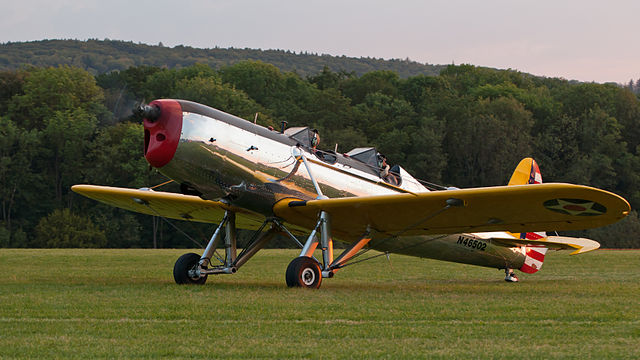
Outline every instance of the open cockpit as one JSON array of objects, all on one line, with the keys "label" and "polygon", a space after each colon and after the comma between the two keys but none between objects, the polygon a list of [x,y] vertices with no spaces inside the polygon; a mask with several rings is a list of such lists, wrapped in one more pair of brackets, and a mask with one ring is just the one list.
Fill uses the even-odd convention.
[{"label": "open cockpit", "polygon": [[379,178],[384,183],[411,191],[428,191],[423,185],[397,164],[392,166],[386,163],[386,157],[378,152],[375,147],[369,147],[355,148],[343,154],[332,151],[322,150],[317,147],[319,136],[317,130],[306,127],[291,127],[283,131],[283,134],[293,140],[301,147],[306,149],[324,163],[332,165],[339,164],[349,168],[361,171]]}]

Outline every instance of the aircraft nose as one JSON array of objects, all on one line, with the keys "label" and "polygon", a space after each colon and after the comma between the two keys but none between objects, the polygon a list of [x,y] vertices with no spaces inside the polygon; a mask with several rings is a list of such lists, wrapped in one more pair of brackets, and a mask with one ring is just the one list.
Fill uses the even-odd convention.
[{"label": "aircraft nose", "polygon": [[145,138],[144,145],[144,151],[146,160],[155,168],[159,168],[170,162],[173,158],[179,143],[182,127],[182,109],[180,103],[174,100],[163,100],[152,101],[146,108],[143,121]]}]

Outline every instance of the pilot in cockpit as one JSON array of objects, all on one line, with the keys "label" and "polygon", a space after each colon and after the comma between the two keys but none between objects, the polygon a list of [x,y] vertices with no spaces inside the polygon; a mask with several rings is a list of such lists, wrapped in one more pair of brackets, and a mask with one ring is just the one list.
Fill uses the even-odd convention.
[{"label": "pilot in cockpit", "polygon": [[377,158],[378,162],[378,166],[380,170],[380,177],[386,182],[393,185],[398,185],[399,181],[395,174],[390,172],[390,167],[387,163],[387,158],[383,155],[378,153]]},{"label": "pilot in cockpit", "polygon": [[317,129],[313,129],[312,132],[311,145],[313,153],[317,152],[316,151],[316,149],[320,142],[320,138],[319,133]]},{"label": "pilot in cockpit", "polygon": [[386,160],[387,160],[385,156],[379,153],[378,154],[377,156],[378,160],[378,166],[380,169],[380,177],[386,180],[387,176],[388,178],[390,166],[387,164]]}]

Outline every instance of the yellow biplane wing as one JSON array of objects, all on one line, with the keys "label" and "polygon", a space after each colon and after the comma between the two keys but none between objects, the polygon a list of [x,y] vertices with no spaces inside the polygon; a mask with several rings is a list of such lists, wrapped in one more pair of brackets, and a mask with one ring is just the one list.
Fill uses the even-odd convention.
[{"label": "yellow biplane wing", "polygon": [[448,234],[470,232],[506,231],[519,232],[575,230],[604,226],[618,221],[629,213],[630,207],[626,200],[615,194],[586,186],[556,183],[449,190],[414,194],[401,194],[302,201],[293,199],[284,199],[274,205],[274,214],[290,223],[307,228],[315,227],[319,211],[330,213],[333,231],[340,236],[360,236],[367,228],[391,236],[406,235]]},{"label": "yellow biplane wing", "polygon": [[228,209],[236,213],[236,227],[243,229],[258,229],[264,221],[264,216],[217,201],[204,200],[196,196],[185,195],[181,194],[138,189],[134,189],[89,185],[73,185],[72,190],[77,193],[87,197],[113,206],[140,213],[175,219],[211,223],[219,223]]}]

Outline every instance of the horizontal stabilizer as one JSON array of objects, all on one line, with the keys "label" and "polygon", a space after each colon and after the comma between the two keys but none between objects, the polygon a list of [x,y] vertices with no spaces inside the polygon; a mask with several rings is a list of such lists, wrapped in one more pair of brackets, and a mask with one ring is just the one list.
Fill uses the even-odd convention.
[{"label": "horizontal stabilizer", "polygon": [[494,238],[486,239],[495,244],[511,247],[518,246],[542,246],[550,249],[559,250],[569,249],[576,250],[569,255],[575,255],[598,249],[601,245],[596,241],[584,238],[578,238],[559,236],[550,236],[535,240],[529,239],[505,238]]}]

